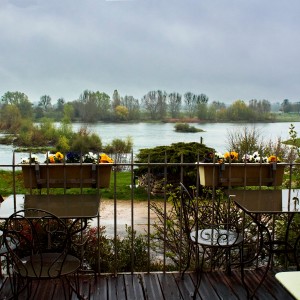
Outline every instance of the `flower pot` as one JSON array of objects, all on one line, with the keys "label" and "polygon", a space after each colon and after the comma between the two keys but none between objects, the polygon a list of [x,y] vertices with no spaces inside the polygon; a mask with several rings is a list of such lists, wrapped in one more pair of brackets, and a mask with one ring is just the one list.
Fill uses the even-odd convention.
[{"label": "flower pot", "polygon": [[22,169],[24,181],[24,186],[27,188],[83,188],[87,187],[100,188],[105,188],[109,187],[112,164],[93,164],[89,163],[79,164],[73,163],[75,164],[23,164]]},{"label": "flower pot", "polygon": [[275,163],[227,163],[221,164],[215,163],[197,163],[199,170],[200,184],[204,186],[278,186],[282,185],[285,164]]}]

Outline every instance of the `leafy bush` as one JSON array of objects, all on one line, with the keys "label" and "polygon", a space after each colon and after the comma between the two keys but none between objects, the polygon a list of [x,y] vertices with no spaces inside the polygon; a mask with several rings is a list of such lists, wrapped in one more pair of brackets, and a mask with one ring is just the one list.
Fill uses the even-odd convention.
[{"label": "leafy bush", "polygon": [[[137,235],[135,231],[132,231],[131,227],[126,227],[126,231],[127,235],[123,238],[118,236],[116,239],[110,239],[105,236],[105,227],[101,227],[99,232],[100,234],[99,242],[98,244],[97,227],[93,227],[85,232],[85,238],[88,238],[85,253],[85,257],[89,266],[97,272],[110,272],[114,273],[115,271],[122,272],[130,272],[133,266],[134,271],[146,271],[148,263],[147,239],[141,234]],[[99,252],[100,266],[100,270],[98,267],[98,254]]]},{"label": "leafy bush", "polygon": [[74,152],[84,153],[88,153],[89,151],[96,152],[100,152],[102,148],[102,144],[101,140],[99,136],[93,133],[92,134],[86,129],[88,128],[81,128],[71,141],[70,150]]},{"label": "leafy bush", "polygon": [[[141,149],[137,155],[135,160],[139,163],[159,163],[162,165],[154,166],[150,166],[150,173],[158,180],[163,179],[165,170],[164,163],[178,163],[182,162],[187,163],[194,163],[198,161],[202,161],[205,156],[207,152],[211,152],[213,150],[207,147],[203,144],[195,142],[187,143],[179,142],[181,143],[174,143],[169,146],[159,146],[154,148],[146,149]],[[196,180],[196,172],[197,170],[195,166],[189,166],[182,168],[182,170],[180,166],[167,166],[167,175],[168,183],[179,183],[181,171],[183,172],[183,176],[186,184],[195,184]],[[135,170],[135,174],[140,177],[147,175],[148,171],[148,166],[140,166]]]}]

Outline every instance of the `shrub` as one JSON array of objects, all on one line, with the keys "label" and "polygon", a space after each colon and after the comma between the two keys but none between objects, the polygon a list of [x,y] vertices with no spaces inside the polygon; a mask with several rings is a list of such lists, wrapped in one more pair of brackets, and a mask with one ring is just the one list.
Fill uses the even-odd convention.
[{"label": "shrub", "polygon": [[95,134],[91,134],[87,129],[87,128],[82,127],[74,137],[72,141],[70,146],[70,150],[74,152],[84,153],[88,153],[89,151],[96,152],[100,152],[102,148],[102,144],[101,140],[99,136]]},{"label": "shrub", "polygon": [[[182,161],[186,163],[194,163],[198,161],[202,161],[207,152],[213,151],[212,149],[207,147],[203,144],[195,142],[187,143],[181,143],[175,143],[168,146],[159,146],[154,148],[146,149],[141,149],[137,155],[136,160],[139,163],[145,163],[149,162],[154,163],[161,163],[161,166],[151,166],[150,172],[152,177],[153,175],[156,180],[160,180],[164,178],[165,167],[162,165],[165,163],[179,163]],[[167,177],[168,183],[179,183],[180,179],[180,172],[182,171],[185,179],[185,183],[189,185],[193,185],[196,181],[196,173],[197,169],[195,166],[191,166],[185,167],[181,170],[179,166],[167,166]],[[148,175],[148,166],[140,166],[135,170],[135,174],[140,177]]]},{"label": "shrub", "polygon": [[[122,238],[118,236],[116,239],[110,239],[105,236],[105,227],[101,227],[99,232],[100,236],[98,244],[97,227],[87,229],[84,238],[88,238],[85,253],[85,257],[88,264],[91,268],[97,272],[109,272],[114,273],[115,271],[122,272],[130,272],[133,266],[134,271],[146,271],[148,259],[147,242],[144,236],[140,234],[136,235],[136,231],[132,231],[131,227],[126,227],[126,236]],[[98,255],[99,253],[100,265],[100,270],[98,267]]]}]

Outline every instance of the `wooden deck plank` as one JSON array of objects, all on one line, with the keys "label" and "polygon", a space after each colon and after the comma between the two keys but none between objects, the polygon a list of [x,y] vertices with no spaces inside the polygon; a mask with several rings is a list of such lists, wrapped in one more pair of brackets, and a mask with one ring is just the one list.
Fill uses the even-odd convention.
[{"label": "wooden deck plank", "polygon": [[119,276],[109,276],[107,277],[108,291],[108,300],[127,300],[126,297],[126,292],[124,282],[124,275],[122,274],[117,275]]},{"label": "wooden deck plank", "polygon": [[163,293],[160,286],[158,278],[156,274],[151,273],[149,274],[141,274],[144,286],[145,294],[145,299],[152,300],[163,299]]},{"label": "wooden deck plank", "polygon": [[[247,285],[251,288],[256,287],[260,282],[262,278],[263,274],[263,272],[258,271],[260,270],[254,271],[250,270],[252,271],[247,271],[247,273],[245,279],[247,283]],[[262,284],[256,292],[255,295],[255,299],[264,300],[270,300],[270,299],[274,300],[274,299],[273,295],[269,293],[268,288],[267,290],[264,284]]]},{"label": "wooden deck plank", "polygon": [[125,286],[126,294],[127,299],[138,300],[143,299],[145,298],[143,288],[142,282],[139,275],[138,274],[134,274],[132,275],[128,275],[124,276],[124,282]]},{"label": "wooden deck plank", "polygon": [[246,299],[247,297],[247,289],[242,282],[241,275],[240,271],[235,271],[237,270],[233,271],[232,271],[230,275],[224,275],[226,276],[222,277],[222,272],[220,272],[220,275],[228,286],[229,286],[238,299]]},{"label": "wooden deck plank", "polygon": [[93,276],[82,276],[80,281],[79,290],[79,294],[83,296],[86,299],[90,299],[91,297],[91,292],[92,288],[91,285],[94,278]]},{"label": "wooden deck plank", "polygon": [[[182,280],[181,275],[182,274],[172,274],[176,283],[177,283],[178,288],[183,299],[189,299],[192,297],[194,289],[194,284],[191,277],[190,278],[189,274],[185,274],[184,278]],[[197,299],[200,299],[199,293]]]},{"label": "wooden deck plank", "polygon": [[[198,292],[199,299],[210,299],[208,300],[220,299],[214,288],[208,278],[208,274],[203,272],[200,285]],[[194,285],[196,285],[197,280],[197,276],[195,273],[191,273],[190,275],[193,281]],[[194,292],[194,286],[192,292],[193,294]]]},{"label": "wooden deck plank", "polygon": [[222,274],[219,272],[211,272],[213,273],[209,274],[211,276],[207,276],[210,281],[212,286],[216,291],[217,294],[222,296],[224,299],[237,300],[239,299],[232,289],[231,288],[232,285],[227,283],[229,282],[225,279],[229,276],[226,274],[222,273]]},{"label": "wooden deck plank", "polygon": [[274,298],[278,299],[293,300],[294,298],[289,294],[286,291],[282,285],[278,284],[278,282],[275,277],[275,274],[271,273],[270,272],[263,284],[274,297]]},{"label": "wooden deck plank", "polygon": [[181,294],[178,288],[173,276],[170,275],[172,274],[167,274],[169,276],[166,276],[166,274],[158,274],[157,275],[161,289],[162,289],[164,296],[165,299],[183,299]]},{"label": "wooden deck plank", "polygon": [[91,283],[91,291],[90,300],[102,299],[104,300],[108,299],[108,291],[107,276],[101,275],[96,278],[96,281],[94,277]]},{"label": "wooden deck plank", "polygon": [[[87,277],[80,277],[80,289],[86,299],[93,300],[99,299],[104,300],[149,300],[190,299],[194,291],[194,285],[196,281],[196,273],[186,273],[182,280],[179,273],[156,273],[142,274],[118,274],[118,276],[108,275],[98,275],[96,281],[93,276]],[[237,299],[241,300],[246,299],[246,292],[241,282],[240,273],[234,270],[230,276],[220,271],[214,272],[204,273],[197,299],[207,300],[224,299]],[[255,299],[275,300],[290,300],[294,299],[281,286],[274,277],[273,273],[269,272],[268,276],[261,287],[257,292]],[[64,299],[63,287],[60,281],[48,281],[46,280],[41,282],[37,292],[36,299],[51,300],[59,300]],[[260,271],[246,271],[246,279],[248,283],[254,285],[258,283],[261,277]],[[0,299],[10,296],[10,287],[9,280],[4,280],[3,285],[0,290]],[[74,292],[71,300],[77,300],[78,298]]]}]

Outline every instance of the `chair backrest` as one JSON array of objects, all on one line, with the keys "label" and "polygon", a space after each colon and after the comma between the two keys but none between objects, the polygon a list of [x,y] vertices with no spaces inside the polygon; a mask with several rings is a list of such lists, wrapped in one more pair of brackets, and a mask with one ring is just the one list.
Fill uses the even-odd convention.
[{"label": "chair backrest", "polygon": [[[69,232],[67,224],[63,220],[52,214],[43,210],[29,208],[17,212],[11,215],[6,221],[4,226],[3,235],[4,242],[10,256],[13,266],[21,275],[25,277],[29,274],[28,267],[34,270],[33,265],[39,265],[41,266],[46,264],[45,257],[46,252],[50,258],[56,257],[49,263],[47,271],[41,267],[33,272],[36,277],[41,277],[46,275],[48,277],[59,277],[65,259],[70,250],[71,244],[71,236]],[[34,256],[34,261],[30,259]],[[53,268],[56,268],[55,273]]]},{"label": "chair backrest", "polygon": [[187,236],[188,240],[190,238],[190,234],[191,232],[198,222],[198,218],[196,213],[195,213],[197,208],[196,207],[194,198],[193,198],[188,190],[183,183],[180,182],[180,201],[182,214],[183,226],[182,225],[183,230]]}]

